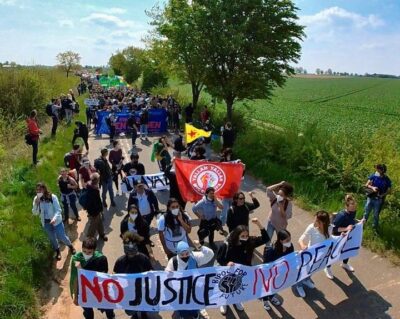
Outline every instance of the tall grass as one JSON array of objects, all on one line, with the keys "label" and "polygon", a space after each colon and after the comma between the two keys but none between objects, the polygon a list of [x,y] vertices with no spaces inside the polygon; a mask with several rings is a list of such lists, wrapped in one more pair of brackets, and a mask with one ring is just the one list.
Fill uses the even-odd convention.
[{"label": "tall grass", "polygon": [[[35,107],[44,111],[44,103],[56,94],[66,93],[69,88],[73,88],[79,82],[76,77],[67,78],[56,70],[49,70],[14,70],[11,78],[20,79],[14,83],[23,96],[28,96],[32,88],[19,83],[29,83],[33,79],[40,82],[35,88],[40,87],[44,94],[40,99],[35,100],[38,104],[31,104],[25,109],[20,109],[19,113],[15,113],[20,120],[12,121],[3,112],[0,118],[0,126],[3,130],[5,123],[7,138],[2,138],[0,146],[0,269],[0,318],[4,319],[19,318],[39,318],[39,304],[36,290],[51,277],[51,250],[46,236],[38,219],[32,216],[32,199],[34,195],[35,185],[39,180],[47,183],[52,191],[56,191],[56,179],[59,167],[63,164],[63,156],[71,147],[71,139],[73,127],[60,126],[56,139],[47,138],[49,127],[43,122],[44,133],[39,145],[39,152],[40,164],[35,168],[31,168],[31,148],[24,144],[23,135],[17,134],[19,127],[23,131],[25,126],[23,118],[23,113]],[[4,90],[0,84],[0,92],[15,94]],[[14,98],[4,99],[21,103],[16,100],[18,95]],[[83,119],[83,112],[78,116]],[[13,108],[13,103],[7,106]]]}]

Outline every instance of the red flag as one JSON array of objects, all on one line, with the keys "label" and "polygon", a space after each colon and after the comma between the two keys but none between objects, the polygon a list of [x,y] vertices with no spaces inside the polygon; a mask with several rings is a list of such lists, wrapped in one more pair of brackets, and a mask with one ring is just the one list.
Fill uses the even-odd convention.
[{"label": "red flag", "polygon": [[198,161],[189,160],[175,159],[175,168],[177,181],[181,195],[185,201],[190,201],[192,202],[200,200],[208,187],[213,187],[215,190],[216,196],[220,198],[232,198],[235,193],[239,190],[241,180],[243,173],[243,164],[239,163]]}]

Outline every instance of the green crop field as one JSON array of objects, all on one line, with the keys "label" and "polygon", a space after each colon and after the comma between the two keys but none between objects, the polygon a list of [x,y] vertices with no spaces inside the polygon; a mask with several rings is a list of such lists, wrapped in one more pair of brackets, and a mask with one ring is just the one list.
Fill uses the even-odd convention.
[{"label": "green crop field", "polygon": [[[353,77],[343,78],[306,77],[304,78],[290,78],[282,89],[275,90],[274,96],[270,101],[260,100],[244,102],[248,108],[250,117],[262,121],[283,127],[304,126],[311,123],[316,123],[319,127],[332,131],[360,132],[365,129],[369,130],[377,128],[383,123],[398,123],[400,116],[400,80],[372,78]],[[241,107],[243,102],[238,102],[236,107]]]}]

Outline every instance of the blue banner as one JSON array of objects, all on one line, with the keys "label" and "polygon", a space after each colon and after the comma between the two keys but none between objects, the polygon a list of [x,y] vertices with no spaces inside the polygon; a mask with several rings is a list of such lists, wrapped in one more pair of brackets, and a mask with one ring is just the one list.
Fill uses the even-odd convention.
[{"label": "blue banner", "polygon": [[[150,109],[149,111],[148,133],[163,133],[167,131],[167,125],[166,121],[167,117],[167,112],[163,109]],[[116,134],[123,133],[127,133],[129,130],[127,126],[127,122],[130,116],[133,114],[139,130],[140,124],[140,111],[129,113],[124,111],[114,113],[115,119]],[[97,135],[110,133],[109,128],[105,119],[110,115],[110,111],[97,111],[98,123],[96,130]]]}]

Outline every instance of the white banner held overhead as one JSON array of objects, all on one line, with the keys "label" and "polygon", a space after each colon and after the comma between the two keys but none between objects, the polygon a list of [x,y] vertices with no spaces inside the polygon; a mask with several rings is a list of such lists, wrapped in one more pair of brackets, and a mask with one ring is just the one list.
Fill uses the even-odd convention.
[{"label": "white banner held overhead", "polygon": [[126,179],[121,182],[121,188],[122,192],[129,192],[133,189],[134,185],[134,181],[140,181],[144,183],[148,188],[154,191],[169,190],[169,181],[167,177],[165,177],[164,172],[159,172],[161,173],[142,175],[127,176]]},{"label": "white banner held overhead", "polygon": [[251,267],[238,264],[230,267],[210,267],[176,272],[154,271],[137,274],[118,274],[112,275],[90,271],[80,270],[78,275],[79,285],[79,305],[83,307],[106,309],[126,309],[140,311],[195,310],[248,301],[279,292],[289,287],[332,264],[344,259],[358,255],[362,239],[363,224],[357,224],[355,228],[344,236],[336,237],[315,245],[306,250],[292,253],[283,257],[272,263],[259,265]]},{"label": "white banner held overhead", "polygon": [[85,99],[84,102],[85,105],[90,106],[98,106],[99,104],[99,100],[97,99]]}]

